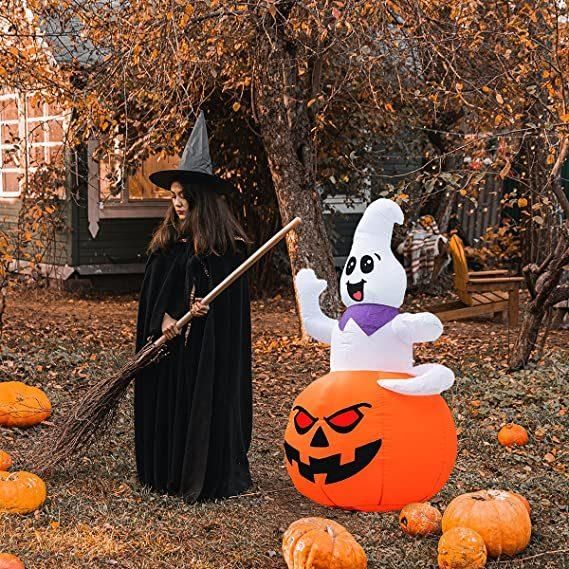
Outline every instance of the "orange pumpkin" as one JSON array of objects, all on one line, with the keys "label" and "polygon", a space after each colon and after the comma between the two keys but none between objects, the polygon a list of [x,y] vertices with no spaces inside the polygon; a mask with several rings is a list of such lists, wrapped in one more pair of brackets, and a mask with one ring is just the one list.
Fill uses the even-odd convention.
[{"label": "orange pumpkin", "polygon": [[0,553],[0,569],[25,569],[24,565],[18,557],[14,555],[6,553]]},{"label": "orange pumpkin", "polygon": [[486,547],[483,538],[476,532],[468,528],[456,527],[443,534],[439,541],[438,548],[438,565],[440,569],[479,569],[485,567],[487,559]]},{"label": "orange pumpkin", "polygon": [[339,371],[330,373],[311,383],[295,400],[284,438],[287,471],[298,491],[318,503],[329,506],[368,511],[398,510],[409,503],[427,500],[442,488],[452,471],[457,451],[456,430],[448,407],[441,396],[412,396],[397,394],[379,386],[376,380],[384,378],[404,379],[411,376],[404,374],[361,371]]},{"label": "orange pumpkin", "polygon": [[331,520],[313,517],[300,519],[292,523],[283,535],[282,548],[284,558],[288,569],[326,569],[330,568],[339,569],[365,569],[367,565],[367,558],[362,548],[348,531],[341,525]]},{"label": "orange pumpkin", "polygon": [[440,511],[427,503],[413,503],[405,506],[401,511],[399,517],[399,524],[402,530],[409,535],[414,536],[419,535],[438,534],[441,530],[441,521],[442,517]]},{"label": "orange pumpkin", "polygon": [[478,532],[485,542],[489,557],[497,557],[504,554],[512,556],[524,550],[530,541],[531,533],[531,521],[526,507],[518,497],[507,491],[495,490],[484,490],[477,492],[464,494],[451,501],[443,516],[442,525],[443,533],[455,527],[466,527]]},{"label": "orange pumpkin", "polygon": [[509,447],[512,446],[522,446],[528,443],[528,434],[524,427],[516,424],[510,423],[501,428],[498,434],[498,440],[501,445]]},{"label": "orange pumpkin", "polygon": [[16,381],[0,382],[0,426],[13,427],[28,427],[40,423],[50,416],[51,412],[51,404],[45,393],[41,389]]},{"label": "orange pumpkin", "polygon": [[6,471],[10,469],[13,463],[11,456],[6,452],[1,450],[0,450],[0,471]]},{"label": "orange pumpkin", "polygon": [[20,471],[16,472],[0,472],[0,512],[23,514],[31,512],[37,509],[42,505],[46,498],[46,486],[42,479],[36,475],[25,471]]}]

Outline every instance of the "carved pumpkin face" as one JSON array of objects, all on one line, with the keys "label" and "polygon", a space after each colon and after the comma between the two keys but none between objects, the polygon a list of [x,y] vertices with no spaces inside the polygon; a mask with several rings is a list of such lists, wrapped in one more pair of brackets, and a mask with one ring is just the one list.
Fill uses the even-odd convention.
[{"label": "carved pumpkin face", "polygon": [[411,376],[403,374],[361,371],[330,372],[313,382],[299,395],[294,403],[285,434],[286,468],[298,491],[318,503],[348,509],[375,511],[397,510],[409,503],[426,500],[440,490],[450,475],[456,456],[456,430],[448,407],[440,396],[410,396],[398,394],[381,388],[376,380],[387,378],[404,379]]}]

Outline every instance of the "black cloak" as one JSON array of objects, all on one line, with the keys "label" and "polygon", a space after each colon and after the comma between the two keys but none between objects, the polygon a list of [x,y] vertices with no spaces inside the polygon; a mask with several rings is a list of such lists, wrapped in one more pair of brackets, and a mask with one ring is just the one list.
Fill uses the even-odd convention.
[{"label": "black cloak", "polygon": [[[226,497],[239,494],[251,485],[247,453],[250,445],[252,425],[251,350],[250,306],[247,278],[243,275],[211,303],[208,315],[191,320],[188,336],[186,325],[181,334],[168,344],[170,354],[141,372],[135,382],[135,443],[138,475],[141,483],[159,492],[178,495],[190,502]],[[191,289],[195,285],[195,297],[204,297],[209,291],[243,261],[244,254],[229,252],[223,255],[194,255],[191,243],[177,242],[170,251],[154,253],[148,258],[139,301],[136,348],[140,349],[151,335],[155,339],[161,335],[161,324],[165,311],[177,320],[189,309]]]}]

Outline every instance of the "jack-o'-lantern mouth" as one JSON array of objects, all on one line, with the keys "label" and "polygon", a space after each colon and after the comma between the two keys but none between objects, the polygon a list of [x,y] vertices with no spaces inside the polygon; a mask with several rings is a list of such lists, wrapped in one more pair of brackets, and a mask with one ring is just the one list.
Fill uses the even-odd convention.
[{"label": "jack-o'-lantern mouth", "polygon": [[296,461],[300,475],[311,482],[315,481],[314,475],[319,474],[326,474],[324,484],[330,484],[343,481],[353,476],[361,471],[370,464],[380,450],[382,443],[382,439],[377,440],[357,448],[355,452],[355,459],[351,462],[342,465],[340,464],[341,454],[336,454],[323,458],[317,458],[309,457],[309,465],[300,461],[300,452],[285,441],[284,443],[286,458],[291,465]]},{"label": "jack-o'-lantern mouth", "polygon": [[347,287],[347,291],[350,297],[351,298],[356,301],[359,302],[363,301],[364,297],[364,284],[367,282],[363,279],[356,283],[352,283],[348,282],[346,283]]}]

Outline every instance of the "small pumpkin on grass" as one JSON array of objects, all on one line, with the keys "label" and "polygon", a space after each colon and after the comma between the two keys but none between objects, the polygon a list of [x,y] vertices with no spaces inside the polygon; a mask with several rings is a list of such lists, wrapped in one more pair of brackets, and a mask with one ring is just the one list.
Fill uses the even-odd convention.
[{"label": "small pumpkin on grass", "polygon": [[6,471],[10,469],[13,463],[11,456],[6,452],[1,450],[0,450],[0,471]]},{"label": "small pumpkin on grass", "polygon": [[484,541],[478,533],[468,528],[459,527],[455,527],[444,533],[440,539],[438,545],[438,565],[440,569],[479,569],[485,567],[487,559],[487,553]]},{"label": "small pumpkin on grass", "polygon": [[0,569],[25,569],[25,567],[21,560],[17,556],[7,553],[0,553]]},{"label": "small pumpkin on grass", "polygon": [[504,555],[512,556],[526,549],[531,537],[531,520],[525,505],[519,497],[508,491],[496,490],[482,490],[482,491],[464,494],[451,501],[443,516],[442,523],[443,534],[454,527],[467,527],[477,532],[485,542],[489,557],[496,557]]},{"label": "small pumpkin on grass", "polygon": [[528,444],[528,435],[526,429],[520,425],[512,423],[509,423],[501,428],[498,434],[498,440],[501,445],[506,447],[517,446],[522,446]]},{"label": "small pumpkin on grass", "polygon": [[401,511],[399,517],[399,524],[402,530],[409,535],[413,536],[420,535],[437,534],[441,532],[441,521],[442,517],[440,512],[434,507],[427,503],[412,503],[405,506]]},{"label": "small pumpkin on grass", "polygon": [[283,535],[282,550],[288,569],[328,569],[332,567],[336,569],[365,569],[367,565],[367,558],[362,548],[348,531],[340,524],[328,519],[313,517],[298,520],[292,523]]},{"label": "small pumpkin on grass", "polygon": [[40,423],[49,417],[51,413],[51,404],[46,394],[39,388],[16,381],[0,382],[0,426],[11,427],[29,427]]},{"label": "small pumpkin on grass", "polygon": [[40,507],[45,500],[47,495],[46,486],[42,479],[35,474],[23,471],[16,472],[0,472],[0,512],[24,514],[34,511]]}]

